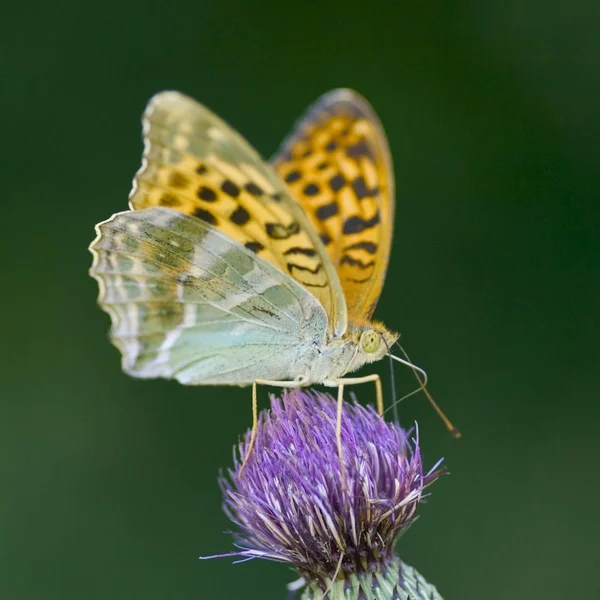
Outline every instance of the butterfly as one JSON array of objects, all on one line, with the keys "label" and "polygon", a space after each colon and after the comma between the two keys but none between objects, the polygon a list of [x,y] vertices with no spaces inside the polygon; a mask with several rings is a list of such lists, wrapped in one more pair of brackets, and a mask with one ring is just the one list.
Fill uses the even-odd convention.
[{"label": "butterfly", "polygon": [[111,340],[121,353],[124,372],[139,378],[173,378],[184,384],[252,385],[254,420],[256,424],[256,385],[265,384],[292,387],[321,384],[337,387],[340,403],[345,384],[375,381],[381,411],[381,386],[378,375],[346,377],[350,373],[389,354],[399,335],[371,319],[384,283],[391,247],[394,216],[394,180],[388,144],[380,122],[367,101],[351,90],[339,89],[323,95],[298,122],[271,162],[265,162],[243,137],[200,103],[175,91],[160,92],[150,100],[143,116],[144,151],[142,165],[135,177],[129,200],[130,208],[97,225],[97,236],[90,247],[94,259],[90,273],[99,283],[99,305],[112,317]]}]

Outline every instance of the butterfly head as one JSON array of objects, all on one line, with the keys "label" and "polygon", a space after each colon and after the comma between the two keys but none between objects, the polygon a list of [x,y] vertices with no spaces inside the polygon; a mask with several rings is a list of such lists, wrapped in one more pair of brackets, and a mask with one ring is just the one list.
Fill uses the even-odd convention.
[{"label": "butterfly head", "polygon": [[355,346],[355,352],[350,370],[354,370],[367,363],[371,363],[379,360],[388,354],[391,346],[395,343],[399,336],[398,334],[387,329],[382,323],[376,322],[371,322],[364,325],[356,326],[352,327],[350,331],[351,339]]}]

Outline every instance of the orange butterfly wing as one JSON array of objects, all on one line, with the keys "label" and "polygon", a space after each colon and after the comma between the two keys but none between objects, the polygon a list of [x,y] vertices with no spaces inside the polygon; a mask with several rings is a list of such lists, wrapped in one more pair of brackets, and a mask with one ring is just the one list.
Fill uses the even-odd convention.
[{"label": "orange butterfly wing", "polygon": [[177,92],[162,92],[153,97],[149,103],[143,118],[145,148],[142,166],[136,175],[129,205],[134,210],[163,206],[198,218],[208,223],[280,269],[308,289],[321,303],[327,312],[332,333],[337,337],[346,331],[347,312],[337,273],[310,222],[274,169],[235,131],[203,105]]},{"label": "orange butterfly wing", "polygon": [[307,110],[271,161],[305,211],[324,244],[330,258],[339,275],[346,300],[349,321],[359,323],[370,320],[383,287],[391,248],[394,214],[394,185],[393,172],[387,140],[378,118],[366,100],[351,90],[339,89],[326,94]]}]

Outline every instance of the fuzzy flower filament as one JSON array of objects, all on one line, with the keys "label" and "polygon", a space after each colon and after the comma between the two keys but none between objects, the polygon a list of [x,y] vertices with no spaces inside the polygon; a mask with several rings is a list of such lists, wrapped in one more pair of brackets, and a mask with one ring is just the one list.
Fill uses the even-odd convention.
[{"label": "fuzzy flower filament", "polygon": [[225,511],[238,528],[237,540],[240,557],[269,559],[288,563],[296,568],[306,583],[303,599],[399,599],[440,598],[439,594],[415,570],[401,562],[393,552],[399,535],[415,520],[417,507],[425,489],[439,474],[438,465],[424,474],[418,442],[411,443],[408,433],[395,424],[387,423],[371,408],[346,403],[342,418],[342,445],[345,469],[340,468],[335,432],[336,422],[336,403],[332,396],[296,390],[272,401],[272,409],[261,414],[255,447],[242,475],[240,470],[249,442],[248,433],[234,454],[234,466],[227,476],[221,477]]}]

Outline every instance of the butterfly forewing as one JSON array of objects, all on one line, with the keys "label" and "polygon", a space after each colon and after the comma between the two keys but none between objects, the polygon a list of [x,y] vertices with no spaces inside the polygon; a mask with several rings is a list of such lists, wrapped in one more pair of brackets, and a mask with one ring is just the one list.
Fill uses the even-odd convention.
[{"label": "butterfly forewing", "polygon": [[390,253],[394,214],[394,188],[393,173],[387,140],[377,117],[365,99],[350,90],[336,90],[324,96],[305,113],[271,162],[304,209],[324,244],[330,258],[338,272],[346,300],[349,319],[356,323],[370,319],[382,289]]},{"label": "butterfly forewing", "polygon": [[144,131],[145,149],[142,167],[136,176],[130,199],[130,208],[137,210],[158,206],[169,208],[198,219],[217,229],[304,286],[319,300],[329,317],[329,329],[335,336],[345,332],[347,320],[345,303],[338,276],[319,237],[305,214],[271,166],[263,161],[257,153],[244,139],[204,106],[176,92],[164,92],[155,96],[150,102],[144,116]]}]

